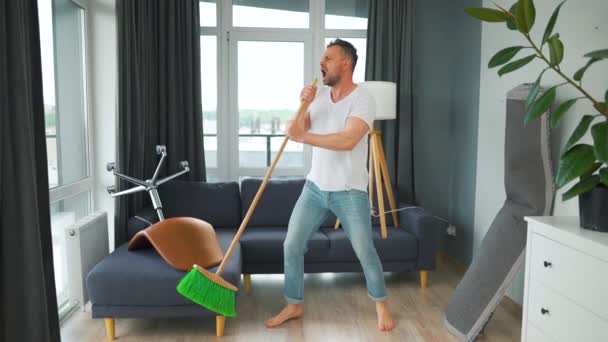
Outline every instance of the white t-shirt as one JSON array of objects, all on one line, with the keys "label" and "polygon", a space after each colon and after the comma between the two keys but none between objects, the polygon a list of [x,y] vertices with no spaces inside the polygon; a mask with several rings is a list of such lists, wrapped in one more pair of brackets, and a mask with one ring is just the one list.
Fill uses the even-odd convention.
[{"label": "white t-shirt", "polygon": [[[315,183],[322,191],[342,191],[355,189],[367,192],[368,180],[367,162],[368,144],[367,134],[365,135],[351,151],[338,151],[312,146],[312,162],[311,169],[306,178]],[[357,86],[348,96],[335,103],[331,100],[331,88],[325,87],[318,89],[316,96],[309,108],[311,123],[310,132],[316,134],[328,134],[340,132],[345,128],[346,122],[349,117],[358,117],[368,124],[369,128],[372,128],[375,115],[375,101],[370,92],[361,86]]]}]

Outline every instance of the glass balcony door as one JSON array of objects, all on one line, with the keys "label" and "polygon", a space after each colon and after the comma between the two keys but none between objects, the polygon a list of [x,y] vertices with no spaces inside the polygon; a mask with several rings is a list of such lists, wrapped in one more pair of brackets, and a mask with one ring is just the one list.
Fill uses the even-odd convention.
[{"label": "glass balcony door", "polygon": [[[229,89],[230,93],[230,108],[229,133],[230,139],[229,168],[233,180],[247,176],[263,176],[275,157],[285,137],[284,133],[287,122],[293,118],[300,104],[299,95],[303,86],[310,82],[312,73],[310,69],[310,40],[302,38],[302,34],[296,34],[292,37],[270,33],[233,32],[230,43],[231,73]],[[301,176],[305,174],[309,164],[310,147],[290,141],[285,148],[273,176]]]}]

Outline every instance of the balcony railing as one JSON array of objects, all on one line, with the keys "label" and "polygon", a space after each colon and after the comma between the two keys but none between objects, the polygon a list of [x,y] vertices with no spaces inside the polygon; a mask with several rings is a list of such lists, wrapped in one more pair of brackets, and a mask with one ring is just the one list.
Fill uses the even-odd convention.
[{"label": "balcony railing", "polygon": [[[239,134],[238,137],[249,138],[265,138],[265,151],[266,167],[270,166],[272,162],[272,157],[271,140],[272,138],[285,137],[285,134],[277,134],[255,133],[249,134]],[[217,139],[217,134],[206,133],[202,136],[207,137],[216,137]]]}]

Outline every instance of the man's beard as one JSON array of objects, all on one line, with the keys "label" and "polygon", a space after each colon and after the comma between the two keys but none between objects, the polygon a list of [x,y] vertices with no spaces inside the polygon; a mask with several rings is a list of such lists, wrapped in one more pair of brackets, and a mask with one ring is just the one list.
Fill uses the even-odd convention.
[{"label": "man's beard", "polygon": [[332,77],[327,76],[325,80],[324,79],[324,84],[327,86],[333,87],[334,86],[341,80],[341,76],[337,75]]}]

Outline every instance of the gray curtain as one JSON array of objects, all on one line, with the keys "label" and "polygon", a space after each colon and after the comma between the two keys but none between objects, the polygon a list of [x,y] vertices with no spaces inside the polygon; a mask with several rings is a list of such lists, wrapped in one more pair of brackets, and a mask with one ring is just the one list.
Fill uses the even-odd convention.
[{"label": "gray curtain", "polygon": [[48,183],[44,111],[38,17],[36,1],[1,1],[0,6],[0,86],[0,145],[2,160],[0,169],[0,341],[60,341],[57,305],[55,291],[49,205],[49,187]]},{"label": "gray curtain", "polygon": [[413,163],[414,157],[413,131],[414,127],[412,105],[412,86],[413,4],[413,0],[370,0],[367,33],[366,80],[388,81],[397,82],[397,116],[396,120],[375,121],[375,129],[380,130],[392,184],[396,187],[399,201],[415,204],[416,198]]},{"label": "gray curtain", "polygon": [[[199,0],[166,1],[160,0],[117,0],[118,67],[118,172],[142,179],[151,178],[160,157],[155,152],[155,145],[166,145],[168,156],[163,172],[169,174],[179,171],[178,161],[185,160],[189,162],[191,171],[179,179],[185,180],[202,181],[206,179],[204,158],[201,95]],[[115,241],[116,246],[126,241],[126,221],[147,203],[148,197],[145,192],[117,198]],[[121,181],[117,188],[121,190],[131,186]]]}]

